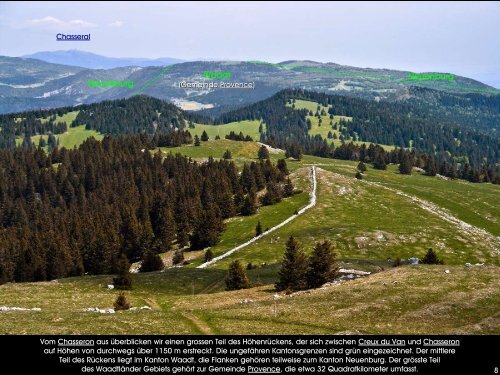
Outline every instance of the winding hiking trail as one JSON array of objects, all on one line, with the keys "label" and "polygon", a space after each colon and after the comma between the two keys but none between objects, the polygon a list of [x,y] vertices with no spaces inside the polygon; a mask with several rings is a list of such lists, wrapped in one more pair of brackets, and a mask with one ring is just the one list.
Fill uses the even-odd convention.
[{"label": "winding hiking trail", "polygon": [[204,263],[196,268],[205,268],[216,263],[218,261],[249,245],[257,241],[263,237],[276,230],[282,227],[309,209],[315,206],[317,200],[316,193],[317,189],[316,170],[315,166],[311,166],[311,174],[312,186],[310,194],[310,203],[306,206],[299,210],[297,214],[292,215],[282,222],[275,226],[262,233],[261,235],[254,237],[248,241],[234,248],[219,256],[214,258],[210,261]]}]

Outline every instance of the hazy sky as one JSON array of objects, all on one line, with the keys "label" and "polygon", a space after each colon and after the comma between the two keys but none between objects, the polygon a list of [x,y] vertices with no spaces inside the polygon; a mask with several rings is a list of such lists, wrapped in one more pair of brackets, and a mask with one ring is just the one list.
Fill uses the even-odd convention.
[{"label": "hazy sky", "polygon": [[[79,49],[113,57],[163,57],[247,60],[255,59],[274,62],[295,59],[304,59],[363,67],[388,68],[422,72],[426,71],[449,72],[474,78],[500,88],[500,2],[415,3],[373,2],[366,3],[286,2],[219,2],[188,3],[166,2],[95,2],[0,2],[0,55],[17,56],[42,51],[69,49]],[[92,42],[56,42],[56,33],[91,33]]]}]

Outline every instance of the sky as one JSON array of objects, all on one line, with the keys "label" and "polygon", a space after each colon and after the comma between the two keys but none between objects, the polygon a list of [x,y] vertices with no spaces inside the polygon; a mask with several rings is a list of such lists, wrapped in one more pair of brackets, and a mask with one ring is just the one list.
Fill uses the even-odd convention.
[{"label": "sky", "polygon": [[[273,62],[289,60],[309,60],[361,67],[397,69],[418,72],[447,72],[470,77],[500,89],[500,2],[346,2],[128,2],[0,2],[0,56],[18,56],[43,51],[78,49],[112,57],[172,57],[190,60],[201,59],[259,60]],[[91,42],[56,42],[56,33],[77,34],[91,34]]]}]

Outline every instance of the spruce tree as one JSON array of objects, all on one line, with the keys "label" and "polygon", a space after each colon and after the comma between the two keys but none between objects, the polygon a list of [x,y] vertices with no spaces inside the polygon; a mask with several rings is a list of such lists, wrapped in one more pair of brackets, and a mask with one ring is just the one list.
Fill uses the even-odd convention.
[{"label": "spruce tree", "polygon": [[399,172],[402,174],[411,175],[412,169],[412,164],[408,153],[404,153],[403,159],[402,160],[399,166]]},{"label": "spruce tree", "polygon": [[282,196],[283,194],[280,186],[277,184],[273,182],[269,182],[266,186],[266,192],[264,196],[262,198],[262,203],[264,206],[268,205],[272,205],[276,203],[278,203],[282,200]]},{"label": "spruce tree", "polygon": [[130,268],[130,264],[126,256],[122,253],[118,261],[117,270],[117,276],[113,280],[113,284],[116,289],[124,290],[128,290],[132,288],[132,280],[130,272],[129,273]]},{"label": "spruce tree", "polygon": [[437,172],[437,167],[434,158],[430,157],[426,161],[424,170],[425,168],[426,175],[431,176],[436,176]]},{"label": "spruce tree", "polygon": [[440,259],[438,257],[436,252],[431,248],[429,248],[426,254],[422,260],[421,261],[422,264],[444,264],[444,262]]},{"label": "spruce tree", "polygon": [[241,264],[239,260],[234,260],[229,266],[228,272],[225,280],[226,286],[227,291],[235,290],[244,289],[249,287],[249,281],[246,272],[244,268]]},{"label": "spruce tree", "polygon": [[195,134],[194,141],[194,146],[200,146],[201,144],[200,139],[197,134],[196,136]]},{"label": "spruce tree", "polygon": [[205,130],[204,130],[201,136],[201,141],[204,141],[205,142],[209,140],[208,134],[207,134]]},{"label": "spruce tree", "polygon": [[360,161],[357,167],[358,170],[363,173],[364,172],[367,170],[366,165],[362,162],[364,161]]},{"label": "spruce tree", "polygon": [[226,150],[223,155],[223,159],[228,160],[232,159],[232,155],[230,151],[231,150]]},{"label": "spruce tree", "polygon": [[279,279],[275,286],[277,291],[287,290],[294,291],[305,289],[307,285],[306,278],[308,267],[308,262],[306,257],[298,242],[291,235],[286,244],[286,249],[280,271],[279,272]]},{"label": "spruce tree", "polygon": [[316,288],[326,283],[334,280],[338,274],[338,268],[336,262],[336,256],[333,250],[333,244],[329,241],[325,241],[321,242],[317,242],[309,259],[309,267],[307,273],[307,282],[308,288]]},{"label": "spruce tree", "polygon": [[208,262],[212,260],[214,258],[212,250],[209,248],[205,253],[204,258],[204,262]]},{"label": "spruce tree", "polygon": [[270,157],[269,151],[268,150],[266,146],[262,145],[259,150],[258,153],[258,157],[260,160],[269,159]]},{"label": "spruce tree", "polygon": [[294,195],[294,187],[289,177],[287,180],[284,186],[283,193],[284,197],[290,197]]},{"label": "spruce tree", "polygon": [[261,235],[263,231],[262,232],[262,228],[260,220],[259,220],[256,227],[255,232],[256,233],[255,236],[259,236]]},{"label": "spruce tree", "polygon": [[224,229],[224,223],[218,207],[213,204],[204,209],[194,228],[190,239],[191,247],[193,250],[205,248],[217,244]]},{"label": "spruce tree", "polygon": [[256,188],[258,191],[264,188],[266,183],[266,179],[263,172],[263,169],[265,169],[265,164],[252,162],[250,165],[250,169],[254,177],[255,185],[256,183]]},{"label": "spruce tree", "polygon": [[173,215],[171,210],[168,206],[164,206],[159,210],[158,221],[155,239],[156,247],[160,249],[160,252],[166,251],[170,249],[176,237],[176,223]]},{"label": "spruce tree", "polygon": [[286,160],[284,159],[279,159],[277,163],[277,167],[280,172],[285,176],[289,174],[288,168],[287,167]]},{"label": "spruce tree", "polygon": [[114,309],[115,311],[126,310],[130,309],[130,304],[127,299],[125,294],[123,292],[119,294],[115,302],[114,303]]},{"label": "spruce tree", "polygon": [[160,256],[152,250],[151,249],[147,251],[146,252],[143,261],[140,268],[140,272],[150,272],[162,270],[164,266],[163,262]]},{"label": "spruce tree", "polygon": [[241,184],[247,193],[257,190],[257,186],[255,180],[254,174],[249,166],[246,162],[243,167],[243,169],[241,173],[240,180]]},{"label": "spruce tree", "polygon": [[251,192],[245,197],[241,211],[242,216],[247,216],[255,214],[257,212],[256,197],[254,193]]},{"label": "spruce tree", "polygon": [[375,169],[382,170],[386,170],[387,168],[387,167],[384,155],[383,154],[379,152],[375,157],[374,162],[373,164]]},{"label": "spruce tree", "polygon": [[181,250],[176,250],[173,256],[172,261],[173,265],[177,265],[183,263],[185,259],[184,256],[184,252]]}]

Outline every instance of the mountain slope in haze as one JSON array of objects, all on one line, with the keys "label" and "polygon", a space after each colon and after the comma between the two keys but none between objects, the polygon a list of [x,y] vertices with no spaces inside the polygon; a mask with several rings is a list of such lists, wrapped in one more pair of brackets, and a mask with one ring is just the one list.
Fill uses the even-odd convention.
[{"label": "mountain slope in haze", "polygon": [[[288,61],[278,65],[252,62],[230,61],[199,61],[179,63],[172,66],[122,67],[111,69],[89,69],[51,64],[31,59],[0,57],[0,113],[8,113],[39,108],[49,108],[123,98],[138,94],[144,94],[180,104],[187,103],[192,108],[214,108],[205,113],[214,116],[267,98],[283,89],[297,88],[332,94],[337,94],[374,100],[391,102],[419,98],[422,92],[418,90],[418,86],[429,85],[428,90],[422,100],[433,105],[448,94],[459,95],[471,93],[489,98],[499,91],[480,82],[464,77],[455,76],[455,82],[412,82],[405,80],[408,72],[379,69],[368,69],[343,66],[331,63],[324,64],[308,61]],[[255,84],[254,89],[222,89],[218,88],[186,89],[178,87],[180,82],[206,82],[215,81],[203,77],[204,71],[231,71],[231,77],[224,81],[229,83],[250,82]],[[133,89],[118,87],[88,87],[87,80],[100,80],[133,81],[134,85]],[[16,82],[24,82],[28,80],[31,86],[16,86]],[[32,73],[35,64],[36,74]]]},{"label": "mountain slope in haze", "polygon": [[50,63],[61,64],[65,65],[82,67],[90,69],[108,69],[120,67],[134,66],[139,67],[168,65],[182,62],[186,60],[167,57],[154,59],[140,58],[120,58],[108,57],[84,51],[77,50],[45,51],[23,56],[25,58],[29,58],[41,60]]}]

